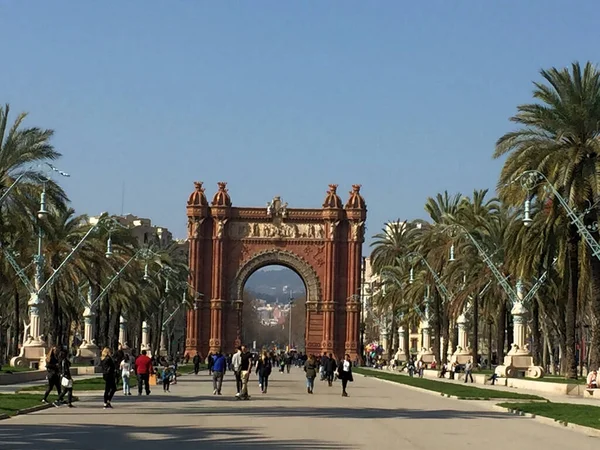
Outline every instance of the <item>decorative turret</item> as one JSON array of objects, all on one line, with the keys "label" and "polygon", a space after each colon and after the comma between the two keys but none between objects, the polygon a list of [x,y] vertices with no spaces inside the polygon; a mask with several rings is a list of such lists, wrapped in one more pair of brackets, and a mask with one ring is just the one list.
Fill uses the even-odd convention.
[{"label": "decorative turret", "polygon": [[231,199],[228,193],[228,189],[226,188],[227,184],[226,182],[218,182],[218,191],[214,196],[212,201],[211,206],[216,207],[231,207],[232,204]]},{"label": "decorative turret", "polygon": [[338,184],[330,184],[327,193],[325,200],[322,206],[326,209],[342,209],[342,202],[340,198],[337,194],[337,190]]},{"label": "decorative turret", "polygon": [[366,204],[364,198],[360,195],[360,191],[361,185],[355,183],[352,187],[352,191],[350,191],[350,196],[345,206],[346,209],[366,209]]},{"label": "decorative turret", "polygon": [[187,204],[189,206],[208,206],[207,199],[204,192],[206,190],[201,186],[203,186],[203,182],[194,181],[195,189],[189,197]]}]

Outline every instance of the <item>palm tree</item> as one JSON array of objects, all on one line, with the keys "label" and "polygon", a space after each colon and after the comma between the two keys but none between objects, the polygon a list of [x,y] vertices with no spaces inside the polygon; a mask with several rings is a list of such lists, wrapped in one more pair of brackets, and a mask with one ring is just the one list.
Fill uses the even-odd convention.
[{"label": "palm tree", "polygon": [[[510,119],[521,126],[518,130],[507,133],[498,140],[494,154],[495,159],[508,154],[500,176],[499,189],[504,200],[511,206],[518,206],[525,198],[512,181],[524,171],[534,169],[542,172],[574,209],[583,210],[587,204],[593,205],[600,198],[599,185],[600,163],[598,159],[600,143],[600,73],[589,61],[583,68],[577,63],[572,63],[571,70],[554,68],[540,71],[544,82],[535,82],[533,96],[538,102],[518,106],[518,113]],[[568,282],[568,291],[566,313],[566,362],[568,370],[567,378],[576,378],[576,338],[577,306],[579,295],[578,285],[580,273],[580,238],[574,225],[570,225],[567,230],[567,244],[568,262],[564,275]],[[600,262],[595,258],[590,261],[594,296],[592,300],[593,321],[592,362],[597,366],[600,362]],[[540,188],[531,193],[541,199],[552,198]],[[585,221],[591,223],[597,220],[599,213],[595,210]],[[598,241],[599,235],[595,231],[594,238]],[[555,211],[563,216],[564,211]]]}]

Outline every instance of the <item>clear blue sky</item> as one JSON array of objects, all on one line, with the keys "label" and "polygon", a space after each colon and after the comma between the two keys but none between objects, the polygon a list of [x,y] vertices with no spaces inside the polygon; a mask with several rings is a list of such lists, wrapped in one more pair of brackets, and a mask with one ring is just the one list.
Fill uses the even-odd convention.
[{"label": "clear blue sky", "polygon": [[569,65],[574,60],[599,62],[598,2],[590,1],[378,1],[232,1],[224,2],[139,0],[90,2],[79,1],[15,0],[0,2],[0,27],[3,37],[0,102],[9,102],[14,111],[30,111],[28,124],[56,129],[54,144],[64,156],[57,166],[73,175],[64,184],[75,208],[82,213],[121,212],[121,189],[125,181],[125,211],[152,219],[155,224],[169,227],[177,237],[185,237],[185,202],[195,179],[204,181],[210,201],[219,180],[228,181],[233,204],[261,206],[278,194],[293,207],[320,207],[329,183],[337,183],[344,202],[352,183],[362,184],[369,211],[368,236],[378,232],[386,220],[422,218],[425,199],[443,190],[468,193],[475,188],[494,188],[502,162],[491,159],[496,138],[513,127],[507,120],[519,103],[528,102],[540,68]]}]

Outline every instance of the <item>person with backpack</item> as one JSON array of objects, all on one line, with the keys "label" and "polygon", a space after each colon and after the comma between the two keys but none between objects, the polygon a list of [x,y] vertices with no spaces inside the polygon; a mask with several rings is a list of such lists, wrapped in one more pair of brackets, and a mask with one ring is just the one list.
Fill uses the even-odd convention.
[{"label": "person with backpack", "polygon": [[271,373],[272,369],[272,364],[271,359],[266,352],[263,352],[262,355],[257,364],[256,370],[259,380],[259,386],[263,394],[267,394],[268,383],[268,379]]}]

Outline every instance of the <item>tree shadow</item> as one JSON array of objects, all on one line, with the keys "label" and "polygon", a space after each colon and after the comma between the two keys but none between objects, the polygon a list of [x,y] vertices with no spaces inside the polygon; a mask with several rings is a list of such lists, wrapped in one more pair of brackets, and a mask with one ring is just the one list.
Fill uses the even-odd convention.
[{"label": "tree shadow", "polygon": [[210,428],[199,428],[170,426],[162,428],[156,427],[109,425],[61,425],[60,427],[44,425],[18,425],[6,426],[0,425],[0,443],[4,448],[32,450],[55,450],[76,449],[80,450],[125,449],[163,450],[175,444],[178,450],[187,450],[205,448],[218,450],[271,449],[349,449],[347,444],[342,445],[335,442],[315,439],[290,440],[272,439],[255,432],[235,427],[225,430]]}]

